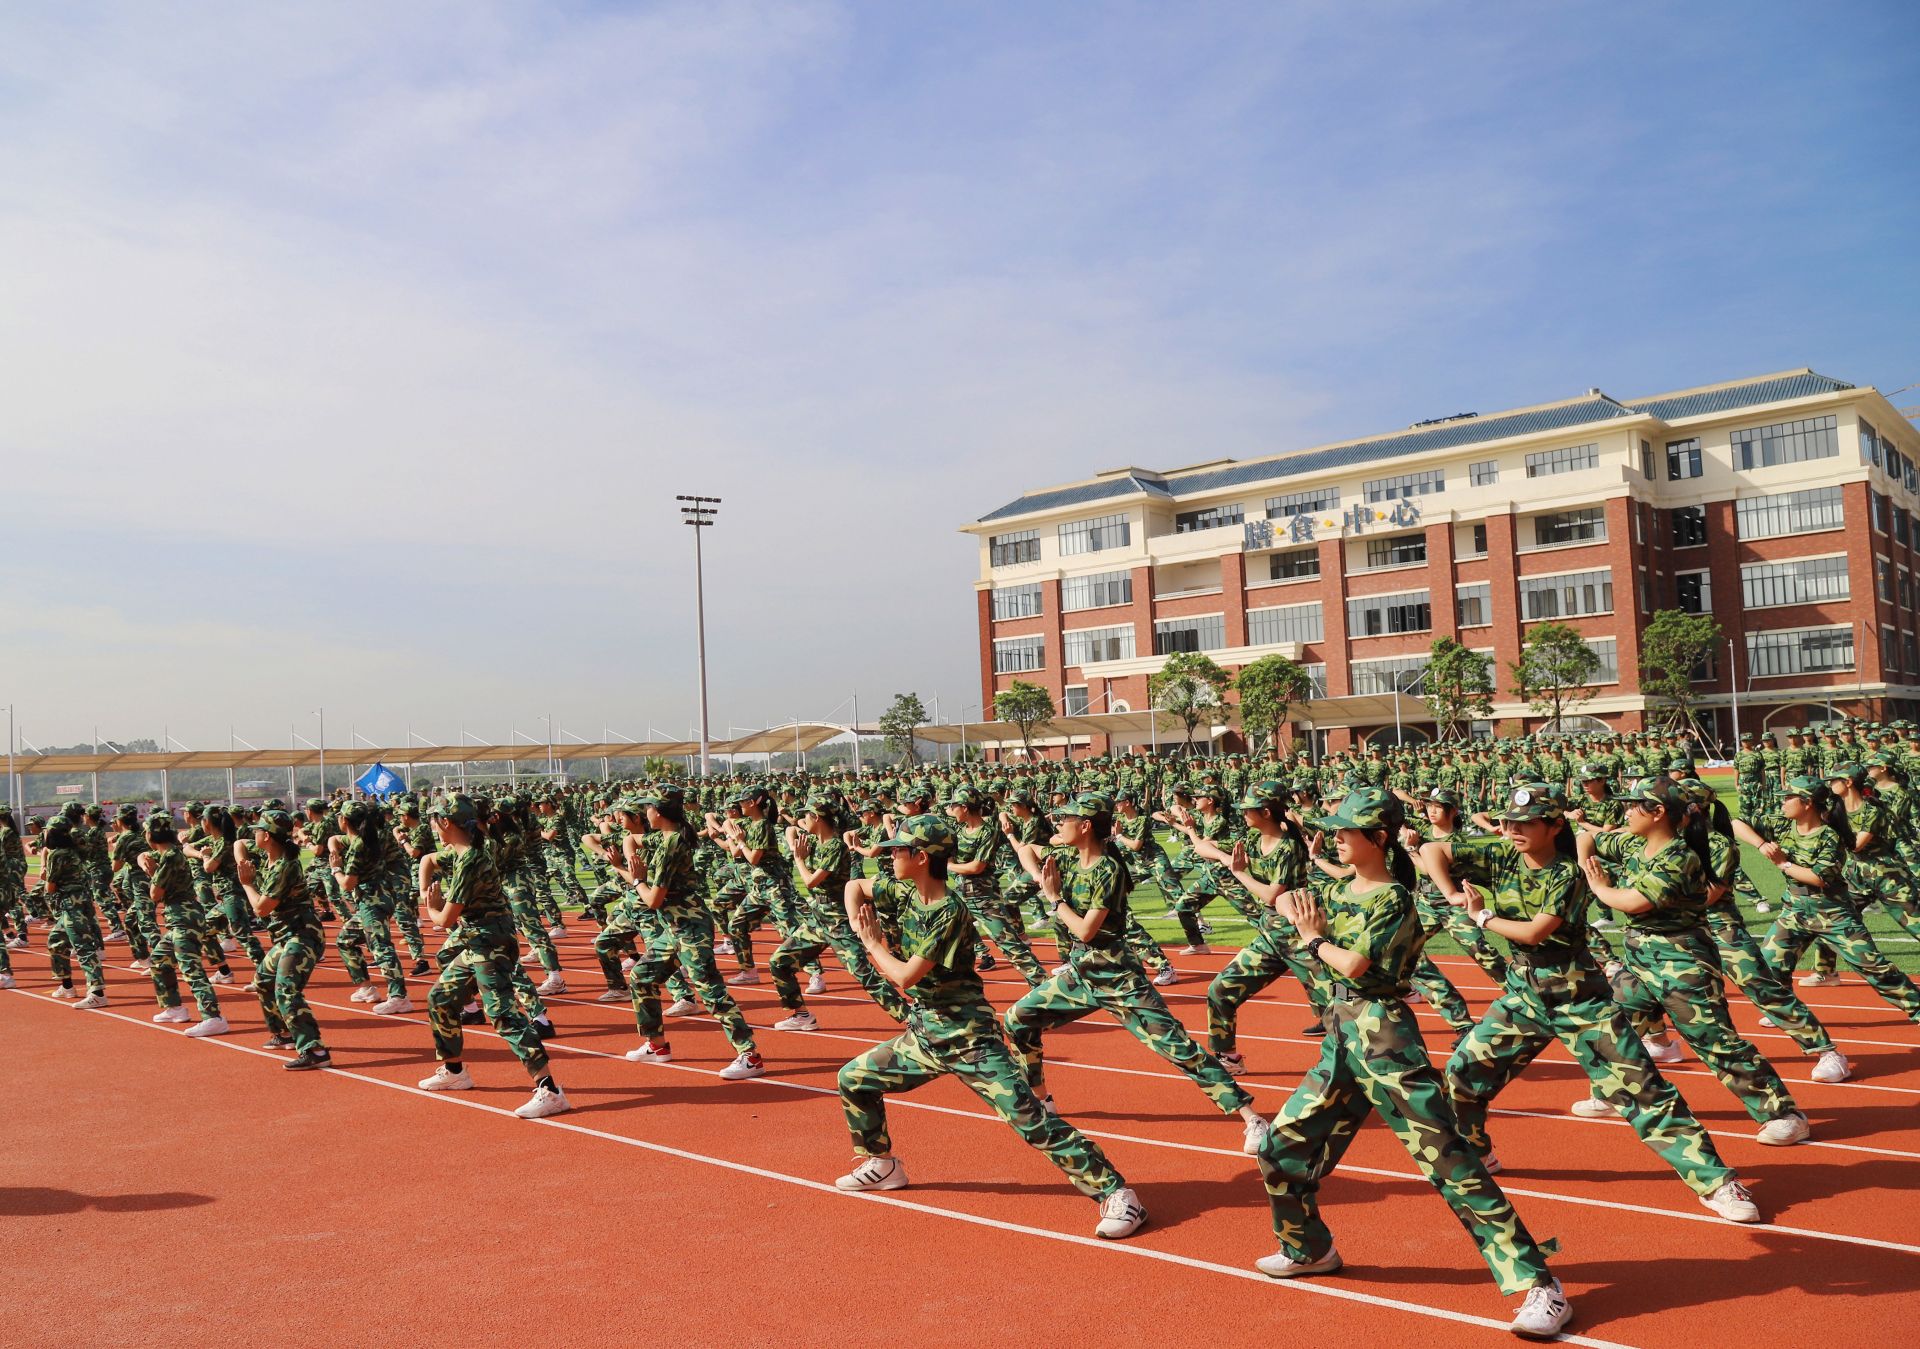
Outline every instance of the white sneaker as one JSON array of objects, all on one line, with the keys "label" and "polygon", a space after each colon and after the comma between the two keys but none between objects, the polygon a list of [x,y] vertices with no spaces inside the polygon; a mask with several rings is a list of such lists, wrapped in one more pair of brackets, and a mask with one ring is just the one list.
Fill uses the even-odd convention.
[{"label": "white sneaker", "polygon": [[675,1001],[664,1010],[663,1017],[683,1017],[695,1015],[700,1011],[700,1004],[691,1000],[682,998]]},{"label": "white sneaker", "polygon": [[744,969],[729,977],[724,981],[731,986],[758,985],[761,981],[761,977],[757,969]]},{"label": "white sneaker", "polygon": [[1572,1103],[1569,1108],[1571,1113],[1582,1118],[1604,1118],[1618,1115],[1618,1110],[1613,1104],[1601,1098],[1590,1096]]},{"label": "white sneaker", "polygon": [[248,992],[258,992],[258,983],[257,979],[250,979],[243,987],[243,991]]},{"label": "white sneaker", "polygon": [[261,1048],[270,1051],[282,1051],[294,1048],[293,1040],[271,1035],[267,1041],[262,1042]]},{"label": "white sneaker", "polygon": [[765,1073],[764,1063],[754,1051],[745,1051],[738,1055],[735,1060],[719,1072],[718,1076],[724,1080],[741,1080],[760,1077]]},{"label": "white sneaker", "polygon": [[234,984],[234,979],[231,973],[217,971],[210,976],[210,983],[219,986],[230,986]]},{"label": "white sneaker", "polygon": [[103,943],[123,943],[127,941],[126,933],[122,929],[115,928],[106,933],[103,939]]},{"label": "white sneaker", "polygon": [[1271,1123],[1266,1118],[1257,1118],[1246,1123],[1244,1130],[1242,1152],[1250,1156],[1257,1156],[1272,1131]]},{"label": "white sneaker", "polygon": [[1643,1037],[1642,1042],[1653,1062],[1657,1064],[1670,1064],[1682,1061],[1684,1056],[1678,1044],[1668,1039],[1663,1038]]},{"label": "white sneaker", "polygon": [[670,1048],[666,1046],[656,1046],[652,1040],[643,1040],[638,1047],[625,1053],[624,1057],[631,1061],[661,1063],[671,1062],[673,1056]]},{"label": "white sneaker", "polygon": [[774,1029],[784,1031],[812,1031],[818,1028],[817,1018],[808,1010],[803,1008],[774,1023]]},{"label": "white sneaker", "polygon": [[108,1001],[104,993],[90,992],[73,1003],[74,1010],[88,1010],[107,1007]]},{"label": "white sneaker", "polygon": [[1772,906],[1763,901],[1756,903],[1755,907],[1756,913],[1765,914],[1772,912]]},{"label": "white sneaker", "polygon": [[1851,1075],[1851,1063],[1838,1049],[1829,1049],[1821,1054],[1810,1074],[1811,1080],[1823,1083],[1836,1083],[1848,1080]]},{"label": "white sneaker", "polygon": [[1728,1221],[1739,1223],[1756,1223],[1760,1221],[1760,1211],[1750,1194],[1740,1182],[1731,1180],[1724,1183],[1711,1194],[1701,1198],[1702,1204]]},{"label": "white sneaker", "polygon": [[1763,1015],[1758,1020],[1758,1024],[1763,1028],[1771,1029],[1776,1028],[1777,1024],[1770,1016]]},{"label": "white sneaker", "polygon": [[1572,1305],[1564,1295],[1559,1280],[1555,1279],[1546,1284],[1530,1289],[1509,1327],[1514,1334],[1528,1338],[1544,1339],[1553,1337],[1569,1323],[1572,1317]]},{"label": "white sneaker", "polygon": [[1243,1056],[1237,1051],[1230,1051],[1218,1056],[1219,1061],[1224,1070],[1231,1076],[1236,1077],[1243,1076],[1247,1071]]},{"label": "white sneaker", "polygon": [[378,1014],[389,1015],[399,1015],[412,1013],[416,1009],[408,996],[404,995],[389,998],[376,1004],[372,1010]]},{"label": "white sneaker", "polygon": [[162,1010],[151,1018],[153,1022],[160,1024],[172,1024],[185,1023],[193,1019],[193,1013],[182,1004]]},{"label": "white sneaker", "polygon": [[540,1119],[568,1111],[571,1105],[558,1085],[554,1087],[537,1087],[530,1100],[515,1110],[516,1116],[523,1119]]},{"label": "white sneaker", "polygon": [[620,967],[623,974],[629,974],[637,962],[631,957],[623,957]]},{"label": "white sneaker", "polygon": [[431,1091],[452,1091],[473,1089],[475,1084],[464,1067],[458,1072],[449,1072],[442,1063],[431,1077],[422,1080],[417,1084],[421,1089]]},{"label": "white sneaker", "polygon": [[7,940],[6,945],[9,950],[23,950],[28,948],[28,941],[23,937],[16,936]]},{"label": "white sneaker", "polygon": [[1337,1271],[1343,1263],[1337,1249],[1330,1247],[1325,1255],[1314,1260],[1297,1261],[1282,1251],[1255,1261],[1255,1268],[1272,1278],[1292,1278]]},{"label": "white sneaker", "polygon": [[1795,1112],[1766,1122],[1757,1132],[1756,1139],[1763,1144],[1775,1146],[1787,1146],[1806,1140],[1810,1135],[1810,1127],[1805,1115]]},{"label": "white sneaker", "polygon": [[189,1027],[185,1033],[188,1037],[202,1038],[229,1034],[230,1028],[223,1016],[216,1014]]},{"label": "white sneaker", "polygon": [[56,1000],[69,1001],[78,1000],[82,995],[71,987],[60,986],[52,990],[48,996]]},{"label": "white sneaker", "polygon": [[1102,1200],[1099,1207],[1100,1219],[1096,1226],[1095,1235],[1107,1239],[1120,1239],[1135,1233],[1146,1221],[1148,1214],[1131,1187],[1123,1187]]},{"label": "white sneaker", "polygon": [[610,1004],[617,1003],[622,1003],[630,1001],[630,994],[623,990],[608,989],[594,1000],[598,1003]]},{"label": "white sneaker", "polygon": [[1801,987],[1822,987],[1838,985],[1843,981],[1837,970],[1831,973],[1823,973],[1815,971],[1801,977],[1798,982]]},{"label": "white sneaker", "polygon": [[10,990],[16,988],[16,981],[14,976],[9,972],[0,971],[0,990]]},{"label": "white sneaker", "polygon": [[1490,1152],[1480,1159],[1484,1168],[1489,1175],[1499,1175],[1503,1169],[1503,1165],[1495,1154]]},{"label": "white sneaker", "polygon": [[557,924],[547,928],[547,936],[551,939],[557,940],[566,936],[567,930],[563,924]]},{"label": "white sneaker", "polygon": [[849,1173],[836,1179],[835,1184],[838,1189],[857,1192],[898,1190],[907,1187],[908,1180],[904,1167],[895,1157],[869,1157],[860,1158]]},{"label": "white sneaker", "polygon": [[806,994],[812,996],[823,995],[827,993],[827,984],[823,973],[817,972],[811,976],[805,990]]},{"label": "white sneaker", "polygon": [[239,947],[237,941],[229,937],[221,939],[220,948],[224,953],[233,953],[238,951]]},{"label": "white sneaker", "polygon": [[146,959],[137,959],[132,961],[129,967],[132,971],[140,973],[146,973],[150,972],[152,967],[150,961]]},{"label": "white sneaker", "polygon": [[358,1003],[372,1003],[380,1000],[379,995],[372,984],[368,983],[357,987],[350,995],[350,1001]]},{"label": "white sneaker", "polygon": [[1179,975],[1171,964],[1163,967],[1155,973],[1152,979],[1153,985],[1161,987],[1170,986],[1179,983]]},{"label": "white sneaker", "polygon": [[560,995],[568,992],[568,987],[563,974],[556,969],[536,988],[536,992],[543,997]]},{"label": "white sneaker", "polygon": [[1211,948],[1205,942],[1184,947],[1179,950],[1178,954],[1185,956],[1202,955],[1211,954]]},{"label": "white sneaker", "polygon": [[734,946],[730,939],[722,937],[716,940],[714,944],[714,951],[716,955],[722,955],[731,956],[735,954]]}]

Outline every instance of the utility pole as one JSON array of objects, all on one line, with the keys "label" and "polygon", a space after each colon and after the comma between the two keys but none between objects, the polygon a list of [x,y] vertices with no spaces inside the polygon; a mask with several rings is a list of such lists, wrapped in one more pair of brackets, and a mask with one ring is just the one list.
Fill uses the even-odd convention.
[{"label": "utility pole", "polygon": [[721,498],[693,495],[677,495],[676,500],[692,504],[680,506],[684,523],[694,529],[696,549],[696,612],[698,667],[700,772],[704,779],[709,773],[709,715],[704,623],[704,596],[702,531],[714,523]]}]

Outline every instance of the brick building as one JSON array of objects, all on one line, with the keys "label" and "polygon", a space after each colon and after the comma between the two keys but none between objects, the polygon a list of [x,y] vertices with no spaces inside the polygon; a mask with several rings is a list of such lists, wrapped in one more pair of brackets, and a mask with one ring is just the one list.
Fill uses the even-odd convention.
[{"label": "brick building", "polygon": [[[977,612],[983,704],[1018,678],[1047,687],[1063,714],[1145,710],[1148,678],[1173,650],[1202,650],[1231,670],[1276,651],[1308,666],[1317,690],[1303,717],[1331,749],[1395,730],[1388,704],[1396,690],[1415,691],[1432,640],[1446,634],[1496,660],[1495,714],[1479,734],[1543,728],[1511,689],[1508,668],[1532,625],[1554,619],[1579,629],[1602,661],[1595,691],[1566,729],[1641,728],[1651,715],[1638,683],[1638,637],[1658,608],[1714,613],[1732,641],[1697,681],[1706,717],[1729,735],[1737,702],[1743,730],[1851,715],[1913,716],[1920,693],[1920,433],[1877,392],[1802,370],[1620,402],[1602,393],[1489,415],[1462,414],[1392,434],[1245,461],[1221,460],[1168,470],[1115,468],[1078,483],[1031,491],[963,528],[980,542]],[[1398,700],[1409,738],[1432,732],[1416,697]],[[1077,743],[1099,750],[1129,742],[1097,735]]]}]

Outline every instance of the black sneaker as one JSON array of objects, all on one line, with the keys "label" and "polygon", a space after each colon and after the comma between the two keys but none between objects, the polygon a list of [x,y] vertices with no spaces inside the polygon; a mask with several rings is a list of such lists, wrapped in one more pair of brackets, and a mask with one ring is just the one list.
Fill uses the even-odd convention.
[{"label": "black sneaker", "polygon": [[485,1016],[483,1012],[477,1011],[463,1011],[460,1016],[461,1025],[479,1025],[485,1023]]},{"label": "black sneaker", "polygon": [[531,1022],[539,1039],[544,1042],[557,1036],[557,1029],[548,1019],[536,1018]]},{"label": "black sneaker", "polygon": [[1326,1030],[1323,1024],[1317,1021],[1307,1025],[1300,1033],[1305,1036],[1317,1038],[1325,1036]]},{"label": "black sneaker", "polygon": [[305,1071],[325,1068],[331,1066],[331,1057],[329,1051],[322,1049],[303,1051],[296,1057],[284,1063],[283,1067],[290,1071]]},{"label": "black sneaker", "polygon": [[431,973],[429,962],[423,958],[419,958],[414,961],[410,974],[415,977],[427,976]]}]

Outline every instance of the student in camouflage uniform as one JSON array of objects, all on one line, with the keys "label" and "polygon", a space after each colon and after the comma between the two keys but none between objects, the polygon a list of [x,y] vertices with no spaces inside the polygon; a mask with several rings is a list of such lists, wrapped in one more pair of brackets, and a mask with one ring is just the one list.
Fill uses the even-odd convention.
[{"label": "student in camouflage uniform", "polygon": [[562,995],[568,990],[559,957],[539,906],[540,874],[528,855],[537,849],[531,823],[523,818],[515,800],[510,797],[498,803],[485,825],[487,846],[519,934],[547,976],[536,991],[540,997]]},{"label": "student in camouflage uniform", "polygon": [[298,827],[296,840],[312,851],[304,874],[308,890],[323,921],[334,921],[334,904],[339,892],[329,864],[330,849],[329,841],[338,831],[324,799],[316,797],[305,800],[304,817]]},{"label": "student in camouflage uniform", "polygon": [[[350,979],[358,986],[350,996],[351,1001],[375,1004],[374,1011],[394,1015],[412,1012],[403,970],[388,927],[392,914],[391,900],[384,887],[386,872],[381,834],[375,824],[372,807],[356,800],[341,808],[337,820],[342,832],[329,841],[331,870],[346,902],[353,906],[353,921],[340,929],[336,939]],[[369,980],[363,950],[370,950],[386,981],[387,999],[380,1000]]]},{"label": "student in camouflage uniform", "polygon": [[[52,917],[46,948],[53,976],[58,985],[51,995],[54,999],[73,1001],[77,1009],[106,1007],[107,1003],[98,928],[86,912],[91,903],[84,861],[74,844],[72,823],[62,816],[49,823],[40,840],[42,859],[41,883]],[[87,983],[84,995],[73,988],[72,963],[79,962]]]},{"label": "student in camouflage uniform", "polygon": [[81,824],[73,830],[75,846],[82,859],[90,895],[97,911],[107,919],[106,942],[127,940],[118,896],[111,884],[110,846],[102,808],[97,802],[84,807]]},{"label": "student in camouflage uniform", "polygon": [[851,854],[835,829],[839,812],[832,797],[822,794],[811,799],[801,810],[799,825],[791,831],[791,849],[798,878],[804,886],[802,929],[805,940],[784,942],[770,959],[769,966],[781,1004],[790,1014],[775,1023],[775,1029],[797,1031],[817,1029],[817,1023],[801,997],[797,971],[830,947],[859,984],[894,1021],[905,1022],[907,1011],[905,1000],[874,970],[848,920],[843,900],[851,871]]},{"label": "student in camouflage uniform", "polygon": [[425,958],[426,948],[419,918],[418,861],[435,850],[432,832],[421,817],[417,800],[409,795],[399,799],[394,808],[397,818],[389,830],[395,846],[387,851],[390,878],[389,891],[393,902],[395,927],[399,930],[412,962],[410,974],[418,978],[431,972]]},{"label": "student in camouflage uniform", "polygon": [[[1455,835],[1428,842],[1420,857],[1435,886],[1481,931],[1506,940],[1511,948],[1503,992],[1449,1060],[1445,1075],[1461,1134],[1496,1172],[1486,1121],[1493,1100],[1537,1055],[1558,1039],[1593,1084],[1590,1099],[1625,1117],[1641,1140],[1667,1162],[1708,1208],[1735,1222],[1757,1222],[1760,1213],[1679,1093],[1659,1072],[1611,992],[1587,945],[1584,923],[1589,900],[1560,805],[1543,783],[1514,789],[1501,816],[1504,837]],[[1581,1101],[1575,1113],[1600,1114]]]},{"label": "student in camouflage uniform", "polygon": [[958,877],[961,897],[973,918],[976,933],[998,946],[1031,988],[1043,982],[1047,974],[1025,939],[1019,902],[1009,905],[1001,893],[999,875],[1005,868],[1004,857],[1012,851],[1002,830],[987,818],[988,802],[972,786],[961,786],[948,797],[944,805],[957,824],[957,853],[949,864],[949,875]]},{"label": "student in camouflage uniform", "polygon": [[[1618,999],[1631,1017],[1664,1010],[1684,1040],[1761,1125],[1756,1140],[1781,1147],[1809,1137],[1809,1125],[1779,1076],[1754,1047],[1734,1030],[1727,1007],[1718,951],[1705,926],[1710,848],[1704,823],[1685,828],[1688,803],[1685,792],[1670,779],[1650,778],[1637,782],[1625,796],[1626,833],[1580,832],[1577,847],[1590,889],[1603,904],[1628,917],[1624,971],[1616,982]],[[1620,872],[1616,886],[1609,866]]]},{"label": "student in camouflage uniform", "polygon": [[288,1070],[305,1071],[328,1067],[332,1061],[303,992],[325,949],[325,935],[310,899],[300,867],[299,846],[293,841],[293,819],[282,810],[265,810],[254,826],[252,848],[236,858],[236,876],[255,915],[266,920],[272,944],[256,973],[256,991],[269,1032],[268,1049],[294,1049],[297,1057],[284,1063]]},{"label": "student in camouflage uniform", "polygon": [[1445,1083],[1429,1059],[1416,1020],[1402,998],[1424,938],[1412,893],[1417,873],[1398,836],[1405,819],[1400,803],[1379,787],[1356,790],[1315,826],[1335,836],[1340,860],[1353,874],[1321,903],[1304,887],[1278,895],[1280,910],[1301,936],[1306,953],[1341,990],[1328,1000],[1328,1029],[1318,1062],[1283,1106],[1258,1154],[1280,1251],[1256,1263],[1270,1277],[1296,1277],[1338,1270],[1342,1262],[1316,1203],[1319,1184],[1337,1165],[1370,1111],[1381,1115],[1472,1237],[1502,1292],[1526,1294],[1513,1328],[1526,1335],[1551,1336],[1571,1320],[1571,1308],[1545,1262],[1552,1245],[1537,1244],[1475,1150],[1457,1133]]},{"label": "student in camouflage uniform", "polygon": [[1128,947],[1124,936],[1127,899],[1125,875],[1105,848],[1111,818],[1099,797],[1085,796],[1054,811],[1053,848],[1073,851],[1043,854],[1022,844],[1020,858],[1054,906],[1053,917],[1068,932],[1067,967],[1021,997],[1005,1014],[1006,1036],[1021,1061],[1035,1094],[1050,1102],[1044,1078],[1043,1037],[1047,1031],[1104,1010],[1156,1054],[1188,1075],[1226,1115],[1239,1114],[1245,1127],[1243,1147],[1251,1155],[1267,1133],[1267,1121],[1252,1108],[1252,1100],[1214,1056],[1201,1049],[1170,1012]]},{"label": "student in camouflage uniform", "polygon": [[558,903],[563,906],[570,901],[583,907],[587,904],[587,896],[576,874],[572,843],[567,830],[567,822],[555,798],[549,794],[535,798],[533,825],[538,834],[539,850],[550,886],[557,886],[560,892]]},{"label": "student in camouflage uniform", "polygon": [[1849,821],[1843,805],[1832,798],[1824,782],[1805,776],[1790,780],[1783,789],[1780,814],[1757,822],[1733,821],[1735,835],[1755,847],[1782,872],[1786,885],[1785,902],[1762,947],[1765,959],[1774,971],[1790,971],[1813,940],[1826,941],[1879,995],[1920,1024],[1920,988],[1893,966],[1878,948],[1847,893],[1843,864],[1851,843]]},{"label": "student in camouflage uniform", "polygon": [[[228,809],[217,804],[207,808],[203,817],[203,836],[200,844],[183,846],[186,857],[199,862],[215,899],[208,916],[217,913],[228,938],[220,943],[223,950],[233,949],[233,945],[243,946],[256,969],[264,958],[264,948],[252,931],[249,910],[236,878],[234,862],[234,844],[239,828]],[[215,982],[231,982],[231,975],[222,970]]]},{"label": "student in camouflage uniform", "polygon": [[947,887],[946,865],[956,849],[955,833],[949,821],[926,815],[905,818],[884,845],[897,851],[895,874],[912,891],[901,903],[901,955],[889,951],[872,907],[856,898],[864,881],[849,886],[848,915],[871,963],[911,1004],[907,1028],[899,1035],[851,1060],[839,1072],[838,1085],[856,1155],[854,1168],[835,1183],[849,1191],[898,1190],[908,1184],[904,1167],[893,1154],[884,1105],[885,1094],[908,1091],[948,1074],[955,1075],[1028,1143],[1046,1155],[1078,1190],[1101,1205],[1096,1235],[1110,1239],[1129,1236],[1146,1221],[1146,1210],[1098,1146],[1041,1104],[1010,1054],[973,964],[975,942],[969,910]]},{"label": "student in camouflage uniform", "polygon": [[1878,767],[1886,787],[1870,782],[1870,768],[1849,764],[1838,765],[1828,773],[1830,791],[1845,804],[1855,840],[1846,861],[1845,879],[1861,910],[1876,902],[1910,935],[1920,939],[1920,903],[1916,903],[1910,859],[1915,857],[1903,794],[1883,759]]},{"label": "student in camouflage uniform", "polygon": [[[1133,879],[1142,876],[1150,863],[1149,853],[1164,855],[1153,843],[1150,818],[1140,811],[1137,800],[1130,792],[1122,791],[1114,797],[1113,832],[1109,839],[1109,847]],[[1130,903],[1128,908],[1126,938],[1130,949],[1148,972],[1155,987],[1177,984],[1179,976],[1159,944],[1146,929],[1135,906]],[[1008,847],[1006,854],[1012,857],[1012,850]]]},{"label": "student in camouflage uniform", "polygon": [[[1316,1013],[1324,1003],[1317,974],[1307,963],[1292,925],[1277,914],[1255,930],[1250,940],[1212,981],[1208,990],[1209,1048],[1228,1072],[1238,1077],[1246,1071],[1244,1059],[1237,1047],[1237,1015],[1241,1006],[1287,972],[1294,973]],[[1286,812],[1277,783],[1265,783],[1260,792],[1237,803],[1250,827],[1250,838],[1236,842],[1228,864],[1237,881],[1263,905],[1272,906],[1279,894],[1306,885],[1308,845],[1297,822]]]},{"label": "student in camouflage uniform", "polygon": [[133,803],[125,803],[117,810],[112,824],[109,845],[110,884],[117,893],[134,970],[144,973],[150,971],[152,951],[159,935],[144,876],[138,866],[138,859],[147,849],[137,810]]},{"label": "student in camouflage uniform", "polygon": [[152,1019],[161,1024],[185,1023],[193,1018],[182,1005],[179,983],[183,973],[191,991],[200,1021],[188,1028],[187,1035],[198,1037],[226,1034],[229,1028],[221,1013],[217,995],[204,967],[203,956],[212,940],[206,930],[206,918],[172,817],[157,811],[146,820],[145,831],[148,850],[135,859],[149,883],[149,902],[158,910],[160,935],[153,948],[151,975],[161,1011]]}]

